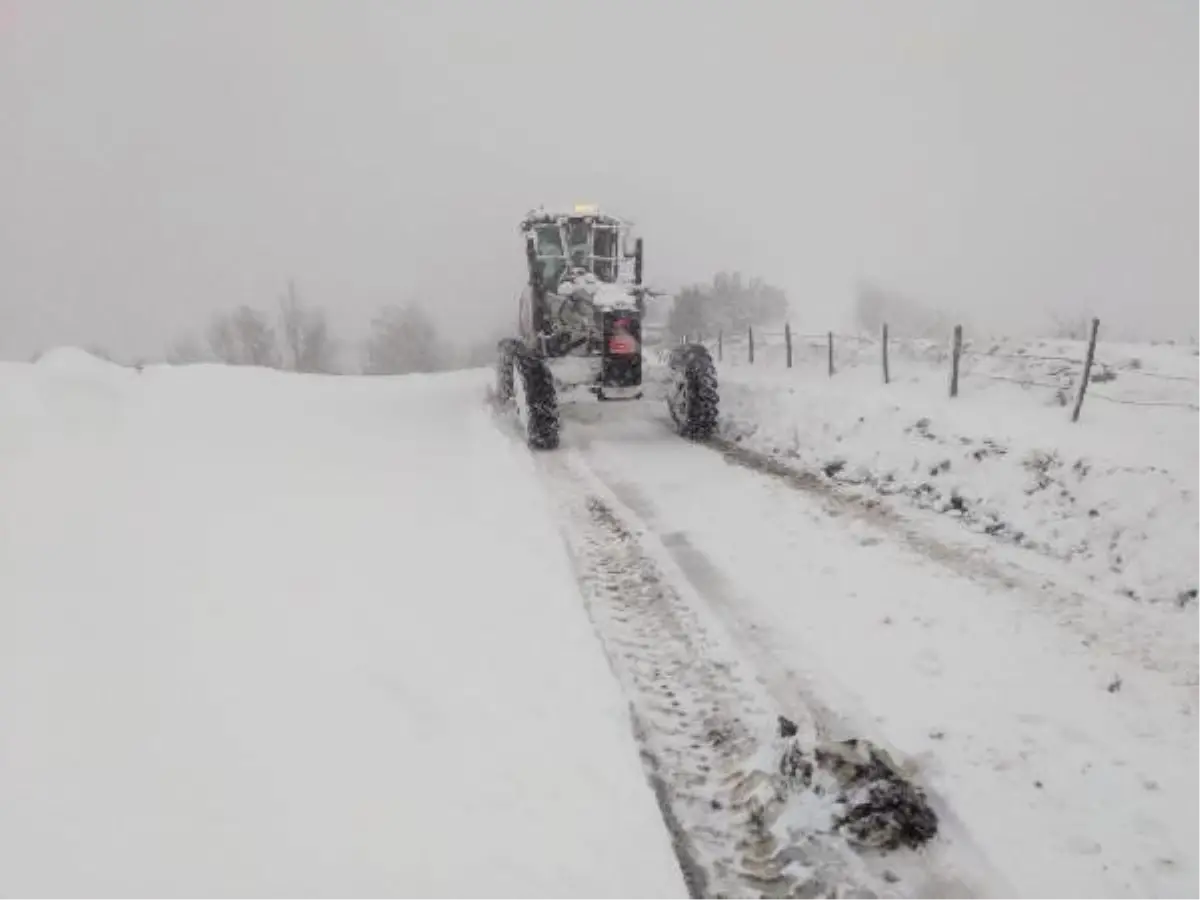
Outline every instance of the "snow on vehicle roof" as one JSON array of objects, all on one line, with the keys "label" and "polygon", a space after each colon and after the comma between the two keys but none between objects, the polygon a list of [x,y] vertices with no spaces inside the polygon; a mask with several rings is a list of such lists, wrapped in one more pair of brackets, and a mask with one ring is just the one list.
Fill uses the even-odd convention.
[{"label": "snow on vehicle roof", "polygon": [[538,224],[559,224],[572,219],[591,219],[598,223],[623,227],[633,225],[631,221],[611,214],[602,212],[594,205],[575,205],[574,211],[569,212],[554,210],[547,210],[542,207],[530,210],[521,221],[519,229],[523,232]]}]

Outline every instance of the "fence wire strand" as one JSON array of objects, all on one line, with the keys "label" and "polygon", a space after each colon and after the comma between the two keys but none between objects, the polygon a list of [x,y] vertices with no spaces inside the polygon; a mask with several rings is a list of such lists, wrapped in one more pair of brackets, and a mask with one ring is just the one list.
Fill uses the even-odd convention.
[{"label": "fence wire strand", "polygon": [[1068,357],[1051,355],[1018,354],[1004,353],[989,353],[973,350],[963,349],[962,354],[963,358],[969,356],[979,358],[1007,359],[1069,363],[1073,365],[1083,365],[1085,360]]},{"label": "fence wire strand", "polygon": [[[1059,363],[1072,367],[1085,365],[1085,361],[1079,358],[1049,354],[990,352],[964,347],[961,352],[961,358],[1008,360],[1032,362]],[[1066,382],[1059,383],[962,369],[961,376],[1013,383],[1025,387],[1060,391],[1077,389],[1075,371],[1064,370],[1048,373],[1068,375]],[[1118,363],[1096,358],[1093,364],[1102,371],[1118,377],[1139,377],[1188,384],[1200,384],[1200,378],[1131,367],[1128,363]],[[879,345],[882,341],[877,337],[833,332],[811,333],[791,332],[791,344],[825,348],[832,337],[835,342],[852,342],[862,345]],[[1143,400],[1113,396],[1091,388],[1086,396],[1121,405],[1176,408],[1200,411],[1200,405],[1193,402],[1165,400]],[[935,351],[942,342],[928,339],[898,337],[890,335],[887,343],[894,347],[910,347]],[[743,347],[749,342],[747,331],[700,338],[700,342],[715,346],[721,340],[728,347]],[[762,340],[764,349],[774,343],[765,343],[765,339],[787,339],[786,331],[755,331],[755,342]],[[949,352],[943,348],[938,355],[938,362],[943,362]],[[1092,377],[1091,382],[1098,384],[1114,379]]]},{"label": "fence wire strand", "polygon": [[1130,368],[1118,369],[1112,364],[1105,363],[1104,365],[1111,370],[1118,371],[1121,376],[1138,376],[1162,380],[1196,384],[1200,384],[1200,379],[1188,376],[1173,375],[1141,369]]},{"label": "fence wire strand", "polygon": [[1182,408],[1200,411],[1200,406],[1193,403],[1174,401],[1139,400],[1114,397],[1097,391],[1089,391],[1086,397],[1100,399],[1112,403],[1137,406],[1148,406]]},{"label": "fence wire strand", "polygon": [[1041,382],[1030,379],[1025,379],[1009,376],[997,375],[985,373],[971,372],[963,370],[959,375],[970,377],[975,377],[984,378],[992,380],[1012,382],[1024,386],[1036,386],[1056,390],[1064,389],[1070,386],[1046,382]]}]

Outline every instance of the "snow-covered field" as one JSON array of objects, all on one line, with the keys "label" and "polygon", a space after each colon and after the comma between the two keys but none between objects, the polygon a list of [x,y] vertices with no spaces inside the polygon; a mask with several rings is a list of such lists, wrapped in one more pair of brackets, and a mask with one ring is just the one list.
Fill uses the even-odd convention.
[{"label": "snow-covered field", "polygon": [[[724,438],[699,446],[673,436],[661,402],[568,406],[560,451],[530,455],[506,414],[485,408],[489,371],[391,379],[323,378],[213,367],[117,369],[70,350],[0,372],[0,894],[586,895],[1175,896],[1198,893],[1196,621],[1195,412],[1090,402],[1079,425],[1014,384],[974,376],[952,403],[924,351],[894,356],[892,386],[848,369],[830,381],[821,369],[721,366]],[[1036,449],[1062,460],[1022,463]]]},{"label": "snow-covered field", "polygon": [[630,730],[628,711],[592,633],[528,454],[498,434],[480,405],[480,374],[371,380],[306,377],[218,367],[119,369],[72,350],[48,353],[37,365],[0,365],[0,894],[7,896],[679,896],[685,890]]},{"label": "snow-covered field", "polygon": [[1196,606],[1199,530],[1197,512],[1197,354],[1193,346],[1101,344],[1080,422],[1072,424],[1069,413],[1086,346],[1073,341],[989,342],[970,348],[963,361],[959,399],[948,398],[948,348],[927,342],[893,342],[890,355],[891,385],[882,384],[879,344],[838,341],[836,376],[828,378],[825,347],[808,345],[797,350],[794,369],[785,369],[780,345],[759,339],[756,365],[747,365],[743,347],[732,347],[721,367],[723,436],[824,475],[835,483],[893,503],[947,513],[968,528],[1060,561],[1098,587],[1143,602]]}]

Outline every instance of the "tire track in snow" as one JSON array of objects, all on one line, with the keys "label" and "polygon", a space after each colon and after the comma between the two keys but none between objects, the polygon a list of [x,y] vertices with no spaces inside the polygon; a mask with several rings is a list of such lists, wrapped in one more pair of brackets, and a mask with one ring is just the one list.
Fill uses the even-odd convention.
[{"label": "tire track in snow", "polygon": [[[1058,599],[1005,590],[970,566],[960,571],[887,529],[914,530],[932,542],[939,531],[870,508],[834,485],[806,482],[805,474],[736,464],[712,445],[682,445],[648,415],[641,425],[595,427],[581,440],[585,464],[651,532],[642,543],[683,573],[704,608],[715,612],[743,658],[768,679],[767,687],[785,711],[818,699],[811,709],[831,731],[921,751],[915,756],[897,755],[914,780],[930,784],[929,798],[942,821],[941,835],[910,862],[937,876],[934,890],[1011,896],[1011,883],[1161,884],[1167,879],[1142,862],[1159,852],[1144,835],[1181,828],[1180,805],[1149,795],[1125,773],[1129,758],[1148,775],[1172,772],[1176,783],[1187,783],[1180,758],[1157,743],[1192,745],[1170,710],[1154,701],[1176,690],[1153,673],[1130,673],[1107,645],[1078,648],[1061,613],[1044,622],[1038,617]],[[882,542],[897,567],[896,589],[916,601],[914,611],[931,615],[932,632],[911,629],[903,636],[870,627],[891,609],[872,571],[876,551],[858,549]],[[1088,674],[1106,663],[1128,676],[1124,695],[1108,705],[1092,693]],[[1111,792],[1139,816],[1136,827],[1105,816],[1095,798]],[[792,609],[789,592],[805,588],[808,569],[815,569],[808,597],[862,598],[825,609],[818,601]],[[1033,710],[1064,726],[1062,736],[1034,733],[1021,714]],[[942,745],[934,728],[951,721],[977,689],[956,728],[963,739]],[[981,539],[958,542],[948,535],[952,562],[967,564]],[[976,559],[1028,580],[1015,561],[981,552]],[[1095,847],[1114,848],[1112,869],[1084,858]],[[944,650],[952,677],[929,682],[930,672]],[[1004,648],[1012,659],[1028,658],[1034,665],[1013,675]],[[1187,859],[1182,846],[1169,842],[1162,858]],[[930,707],[907,706],[929,684]],[[1120,648],[1123,629],[1106,628],[1098,626]],[[828,627],[834,652],[823,646],[822,625]],[[868,654],[855,654],[859,628]],[[955,634],[979,648],[965,653]],[[808,537],[813,552],[793,553]],[[1187,718],[1194,693],[1177,712]],[[838,580],[842,573],[851,581],[844,595]],[[911,872],[907,885],[921,883],[920,872]],[[1064,662],[1039,665],[1061,654]]]},{"label": "tire track in snow", "polygon": [[[1068,582],[1064,574],[1051,571],[1062,562],[1044,558],[1025,548],[988,546],[993,539],[971,533],[938,535],[930,529],[945,525],[934,518],[923,523],[919,517],[897,509],[877,497],[864,496],[844,488],[812,470],[802,468],[724,438],[715,437],[699,444],[722,456],[728,464],[752,471],[824,502],[825,513],[831,516],[845,515],[862,522],[956,576],[1020,594],[1024,600],[1063,627],[1073,630],[1087,645],[1105,649],[1115,657],[1148,672],[1164,674],[1184,684],[1195,684],[1195,664],[1182,662],[1186,654],[1182,644],[1167,654],[1162,653],[1162,616],[1146,616],[1138,607]],[[1195,709],[1195,698],[1189,707]]]},{"label": "tire track in snow", "polygon": [[[823,695],[804,672],[787,663],[771,632],[745,617],[738,587],[701,552],[693,546],[686,531],[660,532],[655,524],[658,518],[654,505],[638,485],[625,479],[623,471],[599,465],[589,457],[590,447],[581,451],[588,475],[644,528],[643,545],[655,545],[656,558],[668,560],[668,568],[678,568],[677,583],[688,583],[696,594],[696,601],[719,622],[720,629],[741,659],[752,660],[755,678],[777,710],[797,724],[800,746],[831,747],[868,738],[869,745],[884,751],[892,768],[906,781],[919,777],[920,761],[905,756],[865,722],[852,697]],[[888,882],[899,873],[901,888],[920,896],[1003,896],[1011,890],[945,799],[923,784],[921,791],[939,819],[939,833],[934,842],[914,851],[899,849],[882,857],[870,853],[863,857],[871,872]],[[698,449],[713,449],[700,441]]]},{"label": "tire track in snow", "polygon": [[773,700],[756,675],[730,648],[715,622],[706,621],[643,548],[633,528],[614,511],[614,505],[573,451],[537,458],[564,525],[563,536],[573,561],[586,607],[614,673],[629,699],[636,735],[690,891],[697,896],[905,896],[912,888],[890,872],[874,872],[835,828],[839,784],[828,780],[825,787],[785,785],[784,762],[793,744],[778,734]]}]

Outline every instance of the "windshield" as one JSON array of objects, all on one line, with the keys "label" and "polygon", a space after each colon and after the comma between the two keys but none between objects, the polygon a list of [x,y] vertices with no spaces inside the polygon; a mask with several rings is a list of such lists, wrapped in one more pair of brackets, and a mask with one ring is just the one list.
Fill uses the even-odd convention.
[{"label": "windshield", "polygon": [[595,274],[603,281],[611,281],[615,280],[617,269],[618,230],[614,227],[610,226],[597,225],[593,232],[593,265]]},{"label": "windshield", "polygon": [[540,224],[534,229],[536,254],[539,259],[545,281],[553,285],[570,268],[581,268],[592,272],[600,279],[607,282],[615,282],[618,270],[619,227],[613,224],[596,222],[587,218],[573,218],[557,223]]},{"label": "windshield", "polygon": [[572,266],[590,268],[589,263],[591,228],[588,222],[581,220],[569,220],[566,226],[569,256]]},{"label": "windshield", "polygon": [[539,226],[536,231],[537,239],[537,252],[538,256],[560,257],[564,256],[561,232],[556,224]]}]

